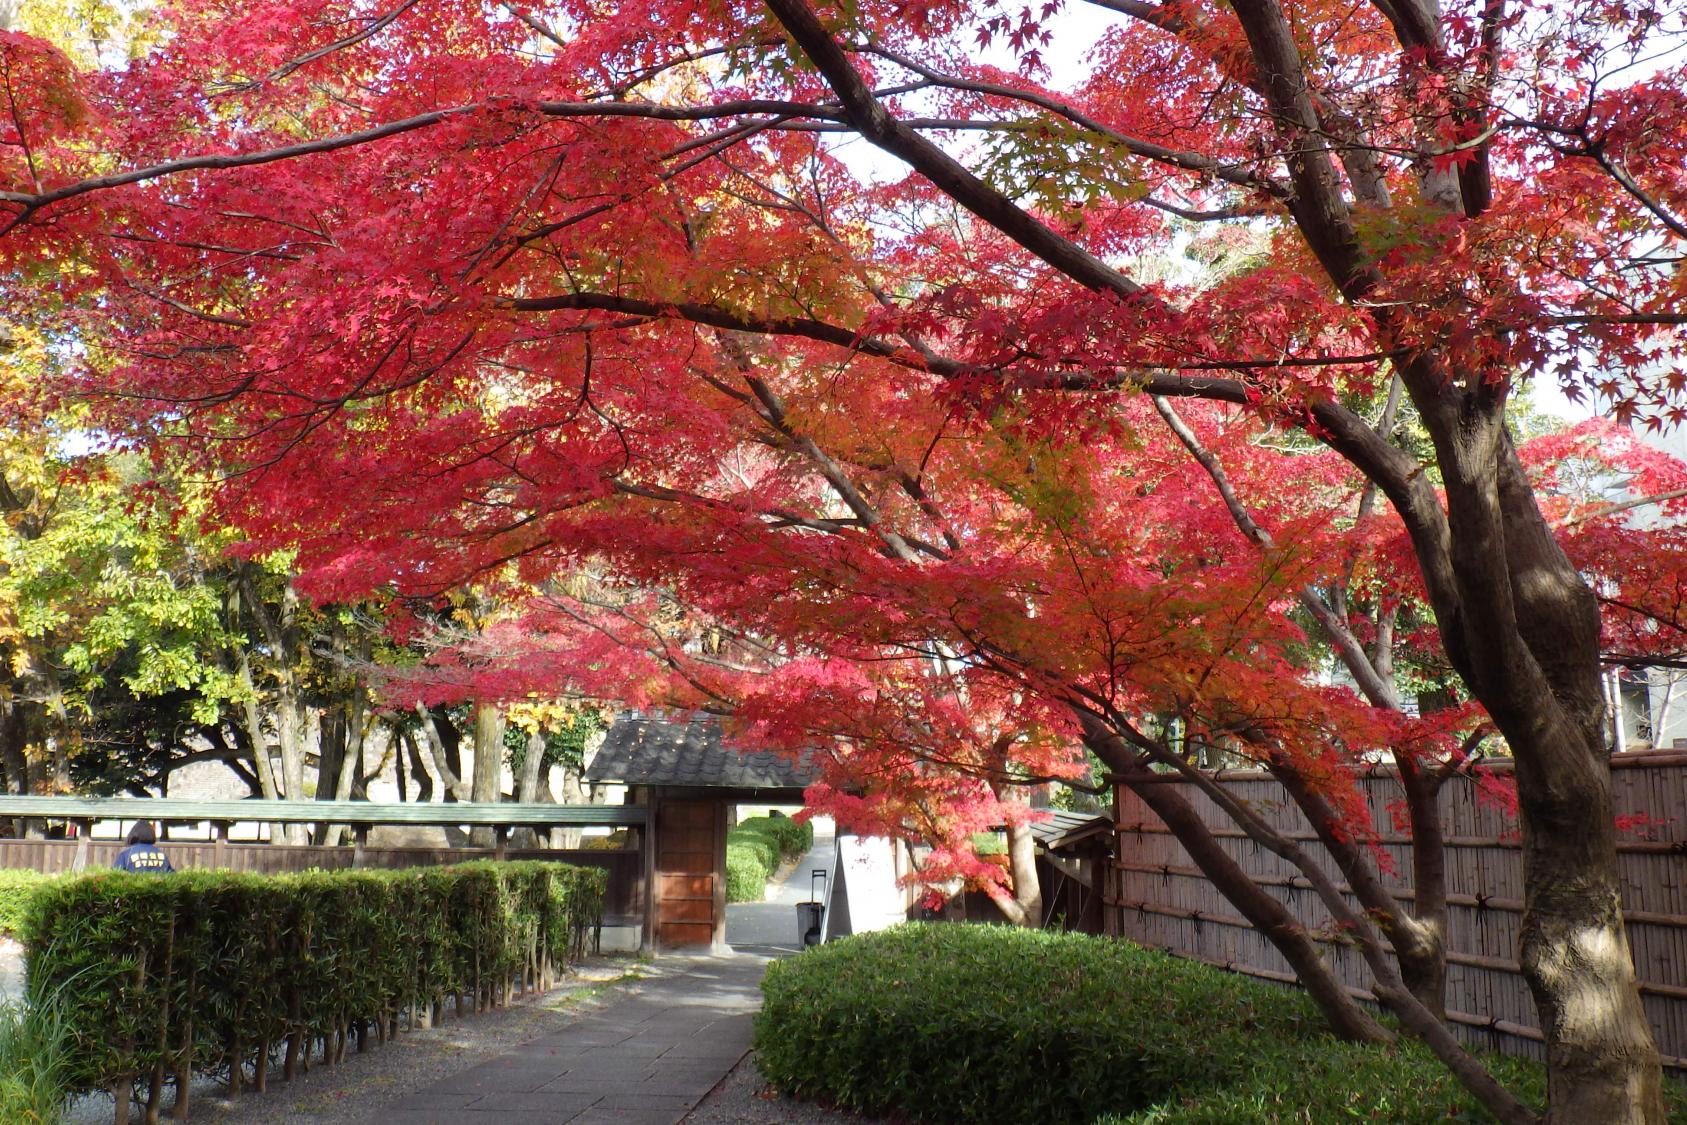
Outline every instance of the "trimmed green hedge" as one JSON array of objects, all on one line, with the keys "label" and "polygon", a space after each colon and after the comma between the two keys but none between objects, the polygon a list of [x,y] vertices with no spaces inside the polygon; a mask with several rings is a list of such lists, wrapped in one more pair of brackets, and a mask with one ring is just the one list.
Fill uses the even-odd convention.
[{"label": "trimmed green hedge", "polygon": [[183,872],[168,876],[106,872],[56,881],[34,894],[25,930],[30,1000],[56,996],[66,1016],[73,1060],[68,1080],[72,1091],[122,1087],[149,1074],[155,1091],[165,1075],[182,1082],[192,1072],[228,1072],[236,1089],[248,1064],[260,1082],[272,1050],[285,1043],[288,1071],[319,1042],[328,1060],[343,1054],[349,1036],[384,1038],[397,1029],[400,1015],[430,1015],[455,994],[459,1011],[505,1003],[516,985],[540,984],[580,950],[601,913],[607,873],[600,869],[528,862],[476,862],[453,867],[265,876],[220,872]]},{"label": "trimmed green hedge", "polygon": [[727,845],[727,898],[729,902],[762,901],[767,881],[784,860],[797,860],[813,846],[813,826],[785,817],[762,816],[747,819],[729,830]]},{"label": "trimmed green hedge", "polygon": [[726,857],[726,885],[727,901],[731,903],[758,902],[763,900],[768,879],[773,869],[767,865],[759,849],[748,846],[742,846],[729,842]]},{"label": "trimmed green hedge", "polygon": [[745,819],[733,830],[738,833],[759,835],[771,840],[779,854],[786,860],[797,860],[813,847],[813,834],[812,823],[804,822],[800,823],[790,817],[776,816],[763,816]]},{"label": "trimmed green hedge", "polygon": [[15,936],[21,933],[29,904],[35,892],[50,881],[53,877],[32,870],[22,869],[0,869],[0,936]]},{"label": "trimmed green hedge", "polygon": [[[1115,940],[990,926],[917,924],[831,943],[769,966],[763,985],[765,1003],[754,1028],[758,1068],[780,1091],[871,1114],[891,1114],[914,1121],[985,1122],[1109,1121],[1119,1125],[1226,1125],[1230,1123],[1372,1121],[1406,1124],[1486,1119],[1446,1070],[1415,1042],[1384,1048],[1345,1044],[1328,1035],[1313,1005],[1297,992]],[[1528,1060],[1495,1057],[1491,1063],[1510,1087],[1537,1105],[1545,1096],[1541,1068]]]}]

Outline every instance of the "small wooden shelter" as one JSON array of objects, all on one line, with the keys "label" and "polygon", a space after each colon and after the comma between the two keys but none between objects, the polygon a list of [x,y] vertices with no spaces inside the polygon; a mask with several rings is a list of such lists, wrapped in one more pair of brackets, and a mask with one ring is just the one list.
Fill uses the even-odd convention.
[{"label": "small wooden shelter", "polygon": [[1037,845],[1037,867],[1043,902],[1043,926],[1099,934],[1104,928],[1103,891],[1107,870],[1112,858],[1114,824],[1111,815],[1050,811],[1048,818],[1030,825]]},{"label": "small wooden shelter", "polygon": [[804,758],[765,751],[740,751],[724,738],[719,720],[708,716],[674,719],[629,714],[617,719],[582,773],[586,782],[628,785],[630,802],[648,809],[644,850],[646,901],[644,944],[657,951],[726,948],[726,838],[731,807],[741,803],[803,804],[803,790],[818,779],[819,770]]}]

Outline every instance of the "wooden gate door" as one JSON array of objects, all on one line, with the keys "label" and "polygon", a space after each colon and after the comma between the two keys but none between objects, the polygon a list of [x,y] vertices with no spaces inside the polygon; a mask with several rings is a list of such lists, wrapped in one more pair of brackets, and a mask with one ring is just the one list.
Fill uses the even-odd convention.
[{"label": "wooden gate door", "polygon": [[724,835],[724,806],[717,800],[666,800],[657,805],[655,880],[656,945],[661,948],[711,946],[724,920],[724,873],[718,866]]}]

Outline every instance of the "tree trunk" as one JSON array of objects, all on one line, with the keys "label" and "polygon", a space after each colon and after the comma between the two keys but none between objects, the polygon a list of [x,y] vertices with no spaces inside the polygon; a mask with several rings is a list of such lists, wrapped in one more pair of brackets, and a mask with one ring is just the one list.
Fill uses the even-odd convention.
[{"label": "tree trunk", "polygon": [[1522,835],[1525,895],[1520,962],[1537,1004],[1549,1063],[1549,1121],[1569,1125],[1592,1121],[1660,1125],[1665,1121],[1659,1058],[1640,997],[1621,912],[1621,888],[1599,667],[1599,612],[1594,594],[1563,553],[1536,505],[1531,487],[1503,424],[1503,398],[1480,389],[1420,405],[1436,447],[1447,493],[1449,581],[1428,583],[1447,650],[1475,697],[1485,706],[1514,755]]},{"label": "tree trunk", "polygon": [[[36,781],[28,753],[30,723],[28,705],[14,701],[0,703],[0,770],[4,773],[5,792],[21,795],[34,792]],[[39,821],[28,818],[18,818],[13,822],[18,835],[34,838],[42,835]]]},{"label": "tree trunk", "polygon": [[[343,764],[347,759],[348,724],[343,702],[335,702],[321,713],[317,782],[315,800],[321,802],[339,799],[337,788]],[[319,847],[334,846],[338,843],[340,826],[320,823],[312,831],[312,844]]]},{"label": "tree trunk", "polygon": [[522,803],[535,803],[538,799],[539,784],[545,768],[544,762],[546,746],[544,735],[536,730],[528,734],[525,744],[522,766],[517,785],[517,800]]},{"label": "tree trunk", "polygon": [[1035,860],[1035,839],[1029,828],[1022,824],[1009,824],[1007,828],[1009,865],[1012,892],[998,884],[985,887],[987,894],[1009,922],[1016,926],[1035,928],[1041,927],[1043,904]]},{"label": "tree trunk", "polygon": [[[588,796],[578,773],[565,766],[561,768],[562,786],[561,802],[566,804],[599,803],[599,794],[595,791]],[[553,831],[554,846],[564,849],[575,849],[580,847],[583,839],[583,830],[577,827],[570,827]]]},{"label": "tree trunk", "polygon": [[410,731],[405,730],[400,733],[401,746],[400,757],[407,755],[410,763],[410,773],[417,789],[416,801],[426,803],[432,801],[434,792],[434,780],[424,764],[416,738]]},{"label": "tree trunk", "polygon": [[1246,871],[1231,857],[1193,806],[1181,795],[1144,768],[1122,740],[1090,715],[1079,713],[1086,745],[1163,821],[1210,883],[1282,954],[1336,1035],[1357,1042],[1390,1042],[1394,1037],[1352,998],[1326,964],[1315,942],[1284,904],[1253,881]]},{"label": "tree trunk", "polygon": [[[471,800],[482,803],[495,803],[500,799],[504,752],[503,740],[504,720],[501,708],[492,703],[477,703],[474,712],[474,757]],[[489,848],[495,845],[495,831],[491,826],[475,827],[471,832],[472,846]]]},{"label": "tree trunk", "polygon": [[28,722],[25,705],[15,702],[0,702],[0,769],[3,773],[5,792],[12,794],[26,794],[31,790],[27,758],[27,740]]},{"label": "tree trunk", "polygon": [[[269,649],[269,660],[277,685],[274,705],[282,765],[282,788],[288,800],[304,800],[304,764],[305,760],[303,703],[300,697],[293,664],[296,647],[294,635],[297,609],[297,595],[290,585],[284,590],[279,620],[259,596],[250,568],[242,566],[238,581],[247,606],[257,622]],[[309,842],[307,825],[291,824],[286,829],[287,843],[301,845]]]},{"label": "tree trunk", "polygon": [[[240,711],[251,751],[253,767],[263,800],[276,800],[280,796],[265,734],[247,647],[244,643],[236,643],[232,656],[238,682],[244,697]],[[240,627],[241,599],[244,585],[233,581],[226,596],[230,631],[242,639],[245,634]],[[271,840],[285,837],[285,826],[276,824],[271,826]]]},{"label": "tree trunk", "polygon": [[435,770],[439,774],[446,801],[466,801],[470,799],[470,791],[460,778],[460,761],[454,762],[458,736],[456,729],[443,711],[431,711],[424,705],[418,702],[416,709]]},{"label": "tree trunk", "polygon": [[1410,918],[1415,931],[1407,948],[1394,941],[1403,981],[1410,992],[1438,1017],[1445,1020],[1447,907],[1446,888],[1446,847],[1439,800],[1442,778],[1428,774],[1405,753],[1396,755],[1411,831],[1413,896]]},{"label": "tree trunk", "polygon": [[[528,733],[524,747],[521,771],[517,780],[516,801],[525,804],[537,803],[540,799],[540,782],[545,769],[545,739],[543,734],[536,730]],[[512,846],[527,848],[540,846],[537,830],[529,827],[521,827],[512,832]]]}]

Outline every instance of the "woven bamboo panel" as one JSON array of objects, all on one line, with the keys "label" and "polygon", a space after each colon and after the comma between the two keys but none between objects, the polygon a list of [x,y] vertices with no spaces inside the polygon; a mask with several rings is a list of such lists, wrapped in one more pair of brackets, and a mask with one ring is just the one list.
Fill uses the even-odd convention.
[{"label": "woven bamboo panel", "polygon": [[[1520,842],[1512,819],[1467,779],[1456,778],[1443,787],[1440,812],[1445,836],[1449,935],[1448,1008],[1463,1037],[1476,1046],[1540,1056],[1535,1005],[1516,966],[1523,895]],[[1687,754],[1659,753],[1618,755],[1612,760],[1615,809],[1625,825],[1620,846],[1629,939],[1659,1048],[1676,1070],[1687,1068]],[[1157,817],[1128,789],[1118,791],[1117,857],[1107,896],[1107,932],[1267,979],[1290,980],[1288,964],[1207,882]],[[1171,780],[1218,834],[1225,851],[1315,933],[1328,927],[1329,913],[1294,866],[1247,839],[1206,795]],[[1274,826],[1296,839],[1340,885],[1341,878],[1300,813],[1273,778],[1258,772],[1226,771],[1218,776],[1225,789]],[[1361,780],[1386,866],[1386,884],[1404,899],[1411,895],[1411,845],[1392,813],[1403,796],[1396,776],[1383,768]],[[1371,976],[1356,952],[1332,937],[1324,948],[1340,979],[1352,989],[1369,991]]]}]

